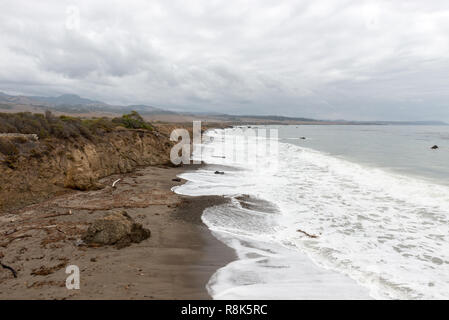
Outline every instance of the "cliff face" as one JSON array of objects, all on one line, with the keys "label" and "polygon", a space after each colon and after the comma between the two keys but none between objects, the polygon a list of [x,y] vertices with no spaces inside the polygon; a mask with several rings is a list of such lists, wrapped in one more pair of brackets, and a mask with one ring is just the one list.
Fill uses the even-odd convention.
[{"label": "cliff face", "polygon": [[0,139],[17,139],[12,141],[2,142],[7,143],[13,147],[15,152],[8,155],[0,153],[0,213],[16,209],[37,202],[54,195],[65,192],[71,189],[85,190],[101,188],[102,186],[98,184],[98,179],[113,174],[130,172],[138,166],[157,165],[169,164],[170,149],[173,143],[169,141],[169,134],[156,129],[152,131],[148,130],[118,128],[92,140],[85,139],[81,137],[74,139],[48,139],[35,141],[31,139],[20,139],[8,137],[0,137]]}]

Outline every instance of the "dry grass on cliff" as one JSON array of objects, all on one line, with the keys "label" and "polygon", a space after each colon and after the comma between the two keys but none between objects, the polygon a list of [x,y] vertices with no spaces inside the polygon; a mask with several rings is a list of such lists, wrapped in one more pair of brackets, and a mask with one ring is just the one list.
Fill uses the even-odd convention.
[{"label": "dry grass on cliff", "polygon": [[38,114],[25,112],[21,113],[0,113],[0,175],[4,180],[0,188],[0,213],[7,208],[14,209],[47,198],[59,192],[65,192],[69,188],[83,190],[98,188],[97,179],[112,174],[129,172],[140,166],[164,164],[169,161],[170,140],[168,135],[155,128],[135,112],[114,118],[95,118],[87,119],[65,116],[56,116],[49,112]]},{"label": "dry grass on cliff", "polygon": [[99,136],[103,136],[105,133],[113,131],[117,126],[133,129],[138,129],[153,130],[152,125],[148,123],[135,111],[116,118],[102,118],[84,119],[62,115],[58,117],[54,116],[51,112],[48,111],[44,114],[34,114],[29,112],[13,113],[0,113],[0,133],[10,133],[37,134],[40,139],[52,138],[65,139],[83,137],[87,139],[92,140]]}]

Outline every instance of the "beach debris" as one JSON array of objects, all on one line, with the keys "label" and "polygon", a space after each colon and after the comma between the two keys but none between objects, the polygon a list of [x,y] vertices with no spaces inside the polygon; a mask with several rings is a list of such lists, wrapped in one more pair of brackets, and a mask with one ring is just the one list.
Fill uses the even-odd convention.
[{"label": "beach debris", "polygon": [[181,182],[182,181],[181,178],[175,178],[173,179],[172,180],[172,181],[177,182]]},{"label": "beach debris", "polygon": [[11,274],[12,272],[14,278],[17,278],[17,273],[13,268],[9,266],[4,264],[0,261],[0,263],[1,267],[10,271],[11,271]]},{"label": "beach debris", "polygon": [[318,236],[316,235],[310,234],[307,232],[300,229],[298,229],[297,232],[303,233],[305,235],[310,238],[318,238]]},{"label": "beach debris", "polygon": [[119,179],[115,180],[112,184],[112,188],[116,188],[116,184],[122,179]]},{"label": "beach debris", "polygon": [[123,248],[130,245],[132,243],[138,243],[150,237],[151,233],[148,229],[144,228],[141,224],[137,223],[128,215],[126,211],[117,212],[96,220],[89,226],[82,238],[83,241],[90,246],[114,245],[118,248]]},{"label": "beach debris", "polygon": [[84,241],[81,239],[77,239],[75,242],[75,244],[77,247],[85,245]]},{"label": "beach debris", "polygon": [[29,274],[36,276],[36,275],[40,276],[44,276],[49,275],[65,267],[66,267],[67,263],[68,263],[68,259],[64,258],[62,262],[56,265],[51,267],[42,266],[39,268],[31,270],[33,271]]},{"label": "beach debris", "polygon": [[11,243],[16,240],[26,238],[31,237],[31,235],[25,234],[24,235],[20,235],[15,237],[9,238],[5,242],[1,243],[0,242],[0,247],[5,247],[5,248]]},{"label": "beach debris", "polygon": [[225,173],[222,171],[215,171],[215,174],[218,174],[223,175]]},{"label": "beach debris", "polygon": [[72,211],[70,209],[68,212],[64,213],[58,213],[45,215],[40,217],[40,218],[44,219],[42,218],[52,218],[62,216],[72,215]]},{"label": "beach debris", "polygon": [[6,236],[8,236],[20,230],[19,228],[13,228],[15,229],[5,231],[4,234]]},{"label": "beach debris", "polygon": [[440,146],[435,145],[430,148],[434,150],[439,149],[439,147]]}]

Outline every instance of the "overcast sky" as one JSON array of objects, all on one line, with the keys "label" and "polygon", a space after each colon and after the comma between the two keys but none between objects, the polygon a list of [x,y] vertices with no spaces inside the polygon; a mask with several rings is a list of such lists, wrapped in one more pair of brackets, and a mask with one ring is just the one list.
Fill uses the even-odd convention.
[{"label": "overcast sky", "polygon": [[332,119],[449,120],[449,0],[433,0],[349,1],[341,0],[255,1],[188,0],[176,1],[132,0],[40,1],[0,0],[0,91],[16,94],[39,95],[55,95],[73,93],[114,104],[147,104],[174,110],[219,112],[237,114],[272,114]]}]

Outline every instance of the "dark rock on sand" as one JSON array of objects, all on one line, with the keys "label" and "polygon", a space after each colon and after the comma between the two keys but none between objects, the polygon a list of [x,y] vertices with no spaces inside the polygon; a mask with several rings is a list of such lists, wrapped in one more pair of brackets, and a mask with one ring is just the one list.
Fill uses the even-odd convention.
[{"label": "dark rock on sand", "polygon": [[435,145],[430,148],[434,150],[436,149],[438,149],[440,148],[436,145]]},{"label": "dark rock on sand", "polygon": [[176,182],[180,182],[183,181],[179,178],[175,178],[173,179],[172,180],[172,181]]},{"label": "dark rock on sand", "polygon": [[150,230],[143,228],[141,224],[136,223],[125,211],[118,213],[114,213],[105,217],[95,220],[89,227],[87,231],[82,238],[85,243],[91,246],[116,245],[119,249],[128,246],[132,243],[138,243],[150,237]]},{"label": "dark rock on sand", "polygon": [[219,174],[223,175],[225,173],[221,171],[215,171],[215,174]]}]

